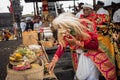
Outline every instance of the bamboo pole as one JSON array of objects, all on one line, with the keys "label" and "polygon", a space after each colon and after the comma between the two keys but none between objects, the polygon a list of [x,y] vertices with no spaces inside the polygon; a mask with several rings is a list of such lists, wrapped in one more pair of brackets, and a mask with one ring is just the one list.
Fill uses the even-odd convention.
[{"label": "bamboo pole", "polygon": [[94,10],[96,5],[96,0],[93,0],[93,4]]},{"label": "bamboo pole", "polygon": [[39,16],[39,13],[38,2],[36,2],[36,8],[37,16]]},{"label": "bamboo pole", "polygon": [[34,16],[36,16],[36,9],[35,2],[33,2],[34,12]]},{"label": "bamboo pole", "polygon": [[75,0],[73,1],[74,5],[74,12],[75,14],[75,9],[76,5],[75,4]]}]

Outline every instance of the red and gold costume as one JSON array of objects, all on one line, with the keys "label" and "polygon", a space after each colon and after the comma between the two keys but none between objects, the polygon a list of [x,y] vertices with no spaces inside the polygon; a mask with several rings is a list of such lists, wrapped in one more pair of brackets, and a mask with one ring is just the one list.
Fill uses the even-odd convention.
[{"label": "red and gold costume", "polygon": [[[89,34],[91,37],[91,39],[87,40],[82,42],[83,45],[84,43],[84,49],[87,49],[87,51],[85,55],[86,56],[90,58],[92,60],[99,70],[104,76],[107,80],[117,80],[115,66],[110,60],[108,56],[101,50],[98,48],[98,42],[96,34],[92,33],[89,33]],[[64,52],[65,47],[70,44],[64,39],[66,42],[66,46],[64,47],[60,45],[57,50],[55,54],[54,59],[58,60],[62,55]],[[74,46],[74,48],[80,48],[78,46]],[[73,46],[70,45],[70,49],[72,47],[73,50]]]},{"label": "red and gold costume", "polygon": [[[107,23],[105,22],[109,22],[109,16],[104,14],[92,14],[87,17],[85,18],[87,19],[93,22],[94,22],[94,23],[96,27],[96,29],[99,28],[98,33],[98,37],[100,48],[104,51],[106,51],[106,53],[109,57],[111,61],[115,64],[115,54],[113,42],[113,38],[111,37],[112,35],[110,34],[113,34],[113,29],[115,28],[112,23]],[[81,18],[84,18],[84,15],[81,15]],[[103,23],[106,23],[104,26]]]},{"label": "red and gold costume", "polygon": [[102,25],[103,22],[108,22],[109,20],[109,16],[104,14],[97,14],[94,13],[90,14],[90,15],[86,17],[85,18],[83,14],[82,16],[81,14],[80,19],[84,18],[89,20],[93,22],[94,24],[98,25]]},{"label": "red and gold costume", "polygon": [[[112,43],[113,43],[109,35],[110,34],[104,35],[100,31],[96,31],[98,32],[98,36],[99,46],[101,50],[101,51],[94,55],[92,55],[90,56],[94,56],[90,58],[93,60],[95,60],[93,58],[97,57],[95,55],[98,55],[100,52],[102,56],[98,56],[102,58],[100,59],[104,59],[102,63],[102,61],[95,65],[98,67],[101,67],[103,65],[111,64],[106,67],[103,67],[104,71],[103,69],[104,72],[103,72],[98,68],[100,71],[104,76],[107,80],[111,80],[110,78],[109,78],[104,75],[108,75],[111,74],[111,75],[113,74],[108,72],[114,72],[113,76],[114,74],[114,79],[111,79],[113,80],[114,80],[116,76],[115,72],[116,74],[115,63],[115,54],[114,47]],[[95,24],[96,28],[95,26],[96,30],[99,26],[100,29],[104,29],[104,30],[108,28],[106,27],[110,27],[109,26],[105,26],[106,28],[101,28],[105,25],[101,25],[104,23],[109,21],[109,16],[104,14],[92,14],[87,17],[85,18],[91,21]],[[107,57],[105,61],[105,57],[103,55],[109,56],[108,57],[108,59]],[[81,18],[84,18],[84,15],[81,15]],[[105,63],[108,61],[109,61],[109,63]]]},{"label": "red and gold costume", "polygon": [[[107,80],[117,80],[116,73],[116,68],[114,63],[112,63],[110,57],[108,57],[108,55],[103,51],[105,50],[103,50],[99,47],[98,34],[97,36],[96,31],[92,32],[88,32],[88,34],[89,34],[91,38],[89,40],[79,41],[81,42],[76,44],[80,44],[84,46],[85,47],[80,48],[84,51],[85,50],[87,50],[84,55],[90,58],[94,63],[98,69],[103,75],[106,79]],[[66,46],[62,47],[64,46],[59,45],[59,46],[53,58],[53,59],[57,61],[63,54],[64,53],[64,49],[65,49],[68,44],[72,50],[76,50],[76,49],[81,47],[74,45],[74,46],[69,44],[65,38],[66,37],[65,35],[64,39],[66,43]],[[97,18],[98,18],[100,17],[96,15],[98,14],[92,14],[86,18],[88,19],[93,22],[94,22],[95,26],[94,29],[96,28],[97,24],[101,24],[106,21],[105,18],[105,16],[104,15],[100,15],[104,18],[102,18],[97,22],[96,23]],[[76,71],[77,68],[77,64],[78,64],[77,60],[76,55],[72,55],[74,59],[74,67]],[[82,15],[81,18],[84,18]],[[82,25],[87,25],[85,24],[84,24]]]}]

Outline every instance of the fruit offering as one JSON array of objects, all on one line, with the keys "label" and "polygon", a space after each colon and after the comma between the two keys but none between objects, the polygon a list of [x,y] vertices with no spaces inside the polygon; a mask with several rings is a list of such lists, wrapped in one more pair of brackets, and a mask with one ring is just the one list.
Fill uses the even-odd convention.
[{"label": "fruit offering", "polygon": [[[22,67],[23,67],[25,67],[27,62],[28,63],[30,64],[36,60],[37,58],[34,51],[33,51],[27,47],[21,47],[17,49],[13,54],[9,56],[10,64],[13,65],[14,68],[17,69],[18,69],[18,66],[19,68],[22,64]],[[21,68],[22,70],[23,68]]]}]

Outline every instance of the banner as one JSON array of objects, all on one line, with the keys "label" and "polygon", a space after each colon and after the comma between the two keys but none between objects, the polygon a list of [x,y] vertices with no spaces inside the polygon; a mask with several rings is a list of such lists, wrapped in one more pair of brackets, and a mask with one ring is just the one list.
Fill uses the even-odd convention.
[{"label": "banner", "polygon": [[42,0],[42,2],[43,14],[45,17],[45,19],[48,14],[48,1],[46,0]]},{"label": "banner", "polygon": [[10,5],[9,9],[10,13],[14,13],[13,12],[12,0],[8,0],[10,1]]}]

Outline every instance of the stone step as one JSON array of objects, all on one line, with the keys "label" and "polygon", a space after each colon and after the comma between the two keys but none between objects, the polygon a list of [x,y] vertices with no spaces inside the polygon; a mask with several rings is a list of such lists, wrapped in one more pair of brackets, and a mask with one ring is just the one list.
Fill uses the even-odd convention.
[{"label": "stone step", "polygon": [[57,75],[58,80],[73,80],[74,76],[74,72],[72,68],[65,69],[63,68],[57,68],[54,70],[56,77]]}]

